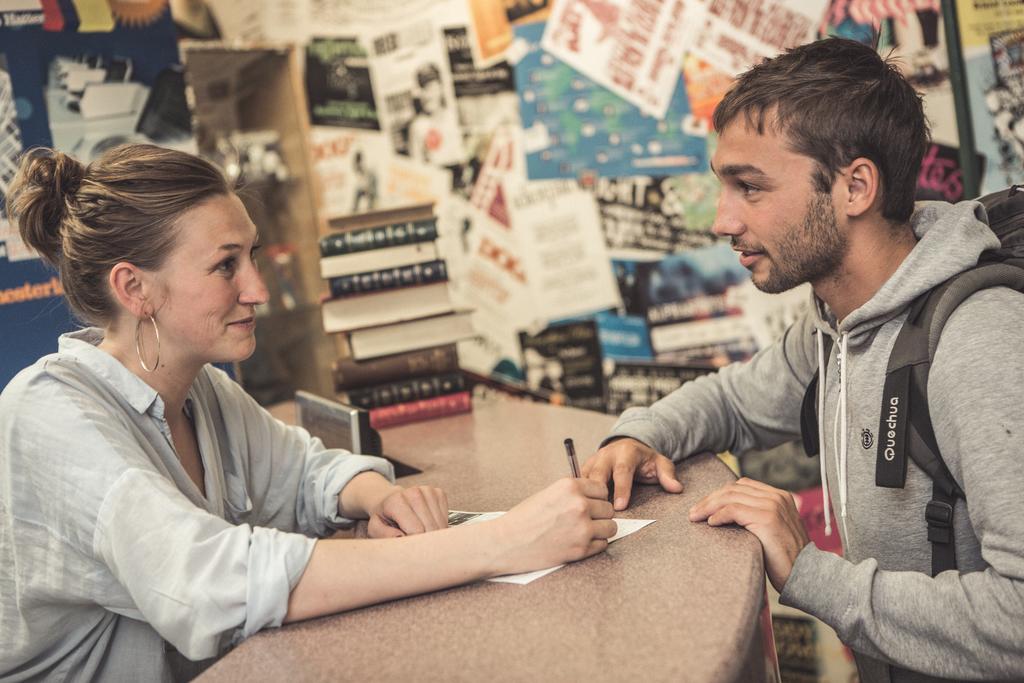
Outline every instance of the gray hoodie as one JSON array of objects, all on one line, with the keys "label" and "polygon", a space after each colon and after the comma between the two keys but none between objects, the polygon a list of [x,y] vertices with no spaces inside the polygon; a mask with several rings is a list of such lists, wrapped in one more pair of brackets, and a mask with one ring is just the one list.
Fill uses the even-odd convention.
[{"label": "gray hoodie", "polygon": [[[816,298],[814,310],[787,330],[781,340],[750,359],[689,383],[648,408],[630,408],[620,418],[610,436],[632,436],[677,461],[699,452],[728,450],[738,453],[798,439],[801,398],[818,364],[829,363],[820,420],[823,481],[846,552],[843,558],[808,545],[799,555],[780,599],[827,622],[855,652],[862,681],[889,681],[1024,679],[1024,326],[1024,295],[1006,288],[985,289],[966,300],[946,323],[929,376],[929,406],[938,444],[947,465],[967,496],[956,504],[954,521],[958,569],[932,578],[924,512],[931,495],[931,480],[911,462],[903,490],[875,487],[875,451],[886,363],[911,301],[922,292],[975,264],[981,252],[999,243],[983,222],[984,210],[976,201],[953,205],[933,202],[919,204],[911,222],[919,243],[871,299],[838,324],[826,305]],[[819,341],[822,333],[836,340],[826,361]]]}]

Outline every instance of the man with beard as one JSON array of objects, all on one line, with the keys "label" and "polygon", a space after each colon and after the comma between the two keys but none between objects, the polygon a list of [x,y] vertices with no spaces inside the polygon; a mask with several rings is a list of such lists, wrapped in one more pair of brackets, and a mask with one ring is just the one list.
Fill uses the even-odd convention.
[{"label": "man with beard", "polygon": [[689,512],[692,523],[744,526],[761,541],[768,578],[781,594],[781,601],[823,619],[854,650],[862,682],[1024,678],[1024,446],[1024,382],[1024,294],[1004,287],[985,288],[966,299],[946,322],[928,374],[928,405],[941,457],[966,496],[952,508],[957,569],[931,575],[931,549],[924,513],[933,481],[913,463],[907,469],[904,488],[876,487],[876,454],[883,383],[892,346],[916,297],[977,263],[980,253],[999,245],[978,202],[914,204],[915,179],[929,138],[920,98],[899,72],[870,48],[849,40],[829,39],[788,51],[745,72],[718,106],[713,119],[720,136],[712,165],[722,185],[714,231],[729,238],[756,286],[767,292],[780,292],[809,281],[815,294],[812,310],[751,360],[690,382],[650,407],[626,410],[598,452],[583,466],[583,476],[613,483],[615,509],[627,507],[633,482],[658,483],[668,492],[682,492],[674,464],[695,453],[763,449],[799,438],[802,399],[816,372],[820,374],[817,410],[827,533],[831,532],[828,504],[830,498],[846,554],[841,558],[811,545],[790,494],[744,477],[695,503]]}]

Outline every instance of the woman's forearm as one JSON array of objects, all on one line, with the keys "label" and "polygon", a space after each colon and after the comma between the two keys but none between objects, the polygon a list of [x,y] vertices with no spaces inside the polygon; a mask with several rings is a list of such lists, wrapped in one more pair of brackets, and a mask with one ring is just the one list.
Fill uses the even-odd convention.
[{"label": "woman's forearm", "polygon": [[607,500],[607,486],[593,480],[568,478],[559,481],[517,505],[499,519],[396,538],[318,540],[303,575],[291,592],[285,622],[295,621],[467,583],[490,576],[536,570],[587,557],[604,550],[616,530],[612,506]]},{"label": "woman's forearm", "polygon": [[285,623],[357,608],[384,601],[471,582],[501,573],[499,529],[490,522],[391,539],[325,539],[317,542],[303,575],[291,593]]}]

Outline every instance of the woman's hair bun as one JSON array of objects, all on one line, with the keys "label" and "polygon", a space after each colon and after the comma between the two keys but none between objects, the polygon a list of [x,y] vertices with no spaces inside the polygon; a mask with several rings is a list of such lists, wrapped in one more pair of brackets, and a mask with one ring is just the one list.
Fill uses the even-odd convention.
[{"label": "woman's hair bun", "polygon": [[86,173],[86,167],[75,159],[59,151],[47,148],[35,148],[26,152],[23,156],[7,197],[7,212],[18,227],[23,240],[52,264],[57,265],[61,249],[61,226],[66,217],[69,206],[76,202],[76,196]]}]

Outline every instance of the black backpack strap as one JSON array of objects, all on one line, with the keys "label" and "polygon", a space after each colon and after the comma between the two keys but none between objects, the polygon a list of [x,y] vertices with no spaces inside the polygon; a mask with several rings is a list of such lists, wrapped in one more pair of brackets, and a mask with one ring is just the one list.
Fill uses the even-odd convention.
[{"label": "black backpack strap", "polygon": [[956,559],[953,524],[953,514],[957,496],[949,494],[936,478],[933,482],[932,500],[926,505],[925,516],[927,527],[927,537],[932,546],[931,576],[936,576],[944,571],[956,569]]},{"label": "black backpack strap", "polygon": [[933,480],[933,495],[925,510],[929,540],[932,544],[932,576],[956,567],[952,521],[955,501],[965,496],[941,457],[930,417],[927,389],[928,374],[942,330],[949,317],[964,300],[979,290],[1004,285],[1024,292],[1024,270],[1005,263],[982,265],[960,274],[921,296],[913,304],[891,352],[884,389],[876,472],[876,485],[902,488],[905,482],[907,456]]},{"label": "black backpack strap", "polygon": [[[819,455],[818,425],[817,404],[817,397],[819,381],[823,381],[819,377],[817,369],[805,391],[801,406],[801,435],[803,447],[808,457]],[[824,335],[823,339],[824,345],[824,353],[827,359],[830,354],[833,341],[831,337]]]}]

